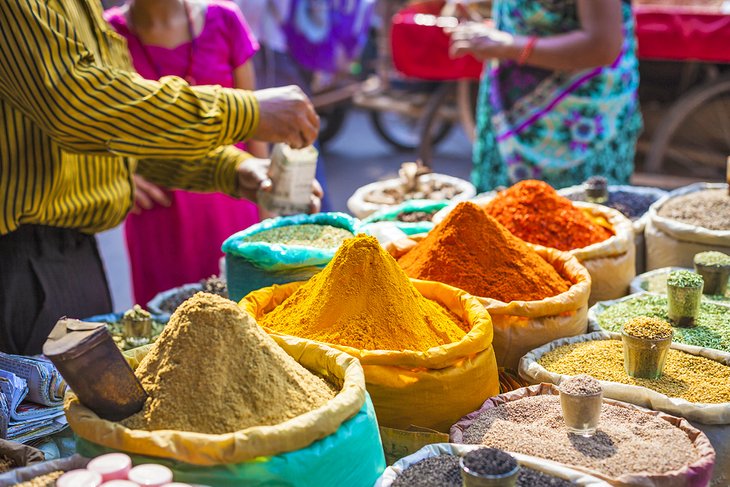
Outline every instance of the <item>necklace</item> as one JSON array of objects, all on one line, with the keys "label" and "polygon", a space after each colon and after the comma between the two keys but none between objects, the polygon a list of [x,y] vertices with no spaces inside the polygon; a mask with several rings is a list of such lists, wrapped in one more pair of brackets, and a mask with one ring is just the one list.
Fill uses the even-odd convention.
[{"label": "necklace", "polygon": [[[195,85],[195,80],[192,74],[196,44],[194,32],[194,24],[190,8],[187,0],[182,1],[186,16],[188,32],[190,39],[190,46],[188,52],[188,63],[183,78],[191,85]],[[147,62],[154,70],[157,79],[160,79],[163,75],[162,69],[136,31],[133,27],[131,20],[131,12],[130,12],[128,24],[130,27],[130,31],[141,48]]]}]

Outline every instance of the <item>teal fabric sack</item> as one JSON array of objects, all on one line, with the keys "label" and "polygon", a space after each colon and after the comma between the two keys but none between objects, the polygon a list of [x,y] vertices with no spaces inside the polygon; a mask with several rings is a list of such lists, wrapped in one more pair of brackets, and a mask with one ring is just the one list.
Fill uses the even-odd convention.
[{"label": "teal fabric sack", "polygon": [[445,207],[449,205],[449,201],[417,200],[408,200],[401,204],[393,207],[376,212],[364,219],[360,228],[361,232],[368,233],[368,225],[374,223],[385,221],[393,222],[399,229],[408,235],[412,235],[429,232],[433,228],[434,223],[430,221],[418,222],[403,222],[397,220],[398,215],[404,213],[425,212],[434,214]]},{"label": "teal fabric sack", "polygon": [[[218,487],[262,486],[273,487],[313,487],[330,486],[371,487],[385,469],[385,461],[373,405],[368,394],[365,403],[356,416],[344,422],[335,433],[313,443],[304,449],[233,465],[222,465],[211,467],[203,467],[165,459],[135,455],[131,455],[134,464],[155,463],[166,465],[174,471],[174,481]],[[88,458],[115,451],[78,438],[77,451]]]},{"label": "teal fabric sack", "polygon": [[343,213],[320,213],[313,215],[299,215],[288,217],[280,217],[266,220],[233,235],[224,241],[222,249],[226,256],[226,276],[230,300],[239,301],[250,292],[271,285],[307,280],[327,265],[334,255],[337,249],[324,249],[300,246],[291,246],[261,242],[243,242],[245,238],[260,232],[279,227],[307,224],[328,225],[345,229],[355,234],[358,226],[357,220]]}]

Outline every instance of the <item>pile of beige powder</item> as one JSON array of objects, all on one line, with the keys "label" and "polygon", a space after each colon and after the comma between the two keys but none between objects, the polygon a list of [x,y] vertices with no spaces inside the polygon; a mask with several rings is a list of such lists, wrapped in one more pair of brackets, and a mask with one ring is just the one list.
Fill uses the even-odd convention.
[{"label": "pile of beige powder", "polygon": [[142,411],[121,422],[131,429],[155,430],[166,429],[214,434],[228,433],[254,426],[278,424],[322,406],[335,395],[331,386],[299,364],[281,348],[245,313],[233,302],[212,294],[198,293],[180,306],[153,347],[137,368],[136,373],[149,397]]}]

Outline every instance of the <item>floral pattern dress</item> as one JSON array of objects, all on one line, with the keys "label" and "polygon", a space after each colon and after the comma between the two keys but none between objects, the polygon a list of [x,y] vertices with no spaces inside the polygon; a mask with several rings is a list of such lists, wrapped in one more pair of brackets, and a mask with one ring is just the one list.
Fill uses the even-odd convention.
[{"label": "floral pattern dress", "polygon": [[[541,179],[558,188],[578,184],[593,175],[606,176],[611,184],[627,184],[632,173],[636,142],[642,126],[637,93],[639,80],[633,20],[630,3],[626,1],[622,3],[624,42],[621,54],[611,66],[571,72],[551,71],[535,67],[518,65],[513,61],[494,61],[486,64],[480,87],[477,112],[477,139],[474,147],[472,180],[480,192],[526,179]],[[495,0],[493,15],[497,29],[517,35],[545,37],[579,29],[576,0]]]}]

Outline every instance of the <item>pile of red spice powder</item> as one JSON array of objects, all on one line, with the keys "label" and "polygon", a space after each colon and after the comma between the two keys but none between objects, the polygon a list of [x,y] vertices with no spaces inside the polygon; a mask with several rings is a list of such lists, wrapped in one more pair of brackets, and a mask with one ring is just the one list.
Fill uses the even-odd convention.
[{"label": "pile of red spice powder", "polygon": [[565,251],[582,248],[605,240],[612,236],[612,231],[593,222],[569,200],[561,196],[547,183],[534,180],[526,180],[516,184],[506,190],[499,192],[495,198],[487,204],[485,210],[515,235],[528,242]]},{"label": "pile of red spice powder", "polygon": [[532,301],[554,296],[568,290],[570,285],[553,267],[523,241],[513,235],[478,206],[470,202],[461,203],[417,245],[397,261],[410,277],[441,282],[463,289],[473,295],[508,302],[517,300]]}]

